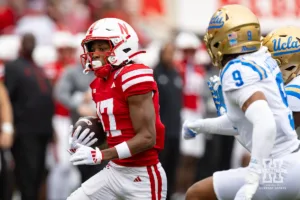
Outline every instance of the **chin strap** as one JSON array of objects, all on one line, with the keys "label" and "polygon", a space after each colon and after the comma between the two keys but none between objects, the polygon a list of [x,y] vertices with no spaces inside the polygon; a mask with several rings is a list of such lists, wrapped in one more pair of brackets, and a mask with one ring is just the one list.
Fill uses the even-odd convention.
[{"label": "chin strap", "polygon": [[[126,65],[130,62],[132,58],[139,54],[144,53],[146,53],[146,51],[142,50],[144,51],[139,51],[134,53],[129,56],[127,60],[126,60],[118,66],[113,66],[112,64],[113,70],[114,70],[118,69]],[[83,74],[87,74],[91,71],[95,71],[95,70],[92,65],[91,63],[86,63],[85,65],[85,69],[83,70]],[[92,61],[95,62],[100,62],[100,63],[96,63],[99,65],[97,66],[103,67],[101,61]],[[100,64],[101,62],[101,65]]]}]

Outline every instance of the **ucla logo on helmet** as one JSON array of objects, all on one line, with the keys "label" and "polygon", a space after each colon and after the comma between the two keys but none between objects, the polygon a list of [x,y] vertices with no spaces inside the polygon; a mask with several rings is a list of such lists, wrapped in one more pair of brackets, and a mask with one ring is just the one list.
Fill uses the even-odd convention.
[{"label": "ucla logo on helmet", "polygon": [[222,15],[221,17],[222,13],[220,10],[220,12],[216,13],[216,15],[211,18],[208,29],[215,29],[220,28],[224,26],[224,21]]},{"label": "ucla logo on helmet", "polygon": [[[300,45],[298,40],[293,40],[292,36],[289,36],[287,42],[283,42],[282,43],[281,38],[272,40],[274,52],[274,56],[284,55],[285,54],[289,54],[293,53],[300,52]],[[281,52],[278,52],[279,51]]]}]

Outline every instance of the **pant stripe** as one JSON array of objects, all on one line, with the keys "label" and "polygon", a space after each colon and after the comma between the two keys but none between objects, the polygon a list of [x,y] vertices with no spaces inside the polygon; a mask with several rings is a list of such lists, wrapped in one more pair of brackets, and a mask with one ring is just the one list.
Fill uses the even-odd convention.
[{"label": "pant stripe", "polygon": [[157,165],[154,165],[154,169],[157,177],[158,183],[158,200],[161,200],[162,186],[162,180],[160,172],[157,167]]},{"label": "pant stripe", "polygon": [[158,197],[158,180],[157,175],[155,171],[154,166],[151,166],[152,173],[154,178],[154,181],[155,185],[154,183],[155,187],[155,198],[158,200],[159,200]]},{"label": "pant stripe", "polygon": [[151,200],[156,200],[155,184],[154,178],[151,168],[151,166],[147,166],[147,169],[150,181],[151,189],[151,198],[152,196]]}]

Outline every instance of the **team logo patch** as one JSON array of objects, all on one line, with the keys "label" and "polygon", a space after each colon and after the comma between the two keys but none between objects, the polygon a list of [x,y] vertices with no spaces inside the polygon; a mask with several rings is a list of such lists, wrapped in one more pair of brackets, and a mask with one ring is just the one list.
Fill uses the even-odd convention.
[{"label": "team logo patch", "polygon": [[283,42],[282,43],[281,38],[272,40],[274,52],[274,56],[284,55],[294,53],[300,52],[300,39],[296,38],[299,40],[293,40],[292,36],[289,36],[287,42]]},{"label": "team logo patch", "polygon": [[224,22],[222,14],[223,14],[222,11],[220,11],[216,13],[216,15],[211,18],[209,25],[208,30],[211,29],[216,29],[221,28],[223,27],[225,22]]},{"label": "team logo patch", "polygon": [[237,45],[237,37],[238,37],[236,32],[233,32],[227,35],[228,36],[229,44],[230,46],[234,46]]}]

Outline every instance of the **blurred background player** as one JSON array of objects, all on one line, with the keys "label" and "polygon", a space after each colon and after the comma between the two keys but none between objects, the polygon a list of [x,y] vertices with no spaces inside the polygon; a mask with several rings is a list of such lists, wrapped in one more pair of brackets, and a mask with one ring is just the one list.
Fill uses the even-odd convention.
[{"label": "blurred background player", "polygon": [[[251,159],[248,167],[235,169],[227,171],[215,172],[213,176],[196,183],[187,191],[187,200],[206,199],[269,199],[298,199],[300,186],[294,187],[293,180],[298,179],[300,174],[296,169],[300,166],[300,162],[297,158],[299,154],[300,144],[295,131],[293,117],[289,107],[284,89],[282,75],[276,62],[271,56],[266,47],[261,47],[260,25],[256,16],[247,8],[240,5],[228,5],[217,10],[212,17],[204,39],[214,65],[221,69],[221,82],[227,109],[227,113],[220,117],[216,118],[193,121],[186,121],[183,128],[184,138],[193,138],[199,133],[234,135],[240,135],[240,141],[251,153]],[[274,158],[281,161],[275,169],[287,171],[279,173],[282,178],[279,184],[287,190],[275,190],[264,189],[270,182],[266,181],[266,176],[271,176],[268,166],[270,162],[275,163]],[[242,15],[243,21],[237,19]]]},{"label": "blurred background player", "polygon": [[37,66],[34,61],[32,56],[35,45],[35,39],[33,35],[28,33],[21,36],[21,43],[19,52],[19,56],[16,60],[5,63],[5,75],[4,82],[8,92],[12,105],[15,131],[15,141],[12,150],[15,162],[15,174],[17,183],[20,191],[22,200],[37,200],[39,195],[39,191],[43,178],[45,170],[45,156],[46,148],[53,135],[53,131],[51,122],[53,117],[54,105],[52,97],[52,88],[51,84],[45,75],[42,69]]},{"label": "blurred background player", "polygon": [[[89,116],[96,116],[96,109],[94,103],[92,99],[91,91],[88,85],[94,80],[95,76],[93,73],[89,73],[83,76],[83,70],[82,66],[80,62],[80,55],[83,53],[82,48],[80,45],[85,35],[80,33],[76,35],[76,39],[78,46],[76,50],[76,63],[74,67],[69,67],[62,72],[60,78],[59,77],[55,86],[54,93],[55,99],[58,101],[68,109],[70,114],[72,124],[75,124],[80,117]],[[92,166],[84,165],[79,165],[78,168],[81,174],[81,182],[84,182],[97,173],[105,166],[106,162],[104,162],[99,165]],[[67,148],[62,148],[63,151]],[[67,159],[67,160],[70,165],[69,159]]]},{"label": "blurred background player", "polygon": [[[182,102],[183,104],[181,114],[182,122],[188,119],[190,120],[202,118],[206,111],[204,106],[203,95],[205,84],[205,70],[204,65],[202,65],[197,62],[196,55],[197,50],[202,46],[200,40],[194,33],[180,32],[175,39],[175,44],[177,51],[176,59],[177,69],[183,81],[183,91]],[[176,182],[175,196],[183,196],[185,192],[193,183],[196,177],[197,164],[198,164],[200,158],[204,155],[205,145],[205,137],[203,135],[193,140],[183,140],[182,136],[179,144],[181,156],[177,170],[178,175]]]},{"label": "blurred background player", "polygon": [[[55,106],[55,113],[52,120],[53,126],[55,133],[55,142],[52,147],[52,152],[54,159],[55,164],[51,167],[49,175],[48,184],[48,200],[55,200],[66,199],[79,182],[76,182],[76,174],[79,174],[74,167],[70,164],[69,160],[70,154],[65,150],[68,149],[68,140],[69,128],[71,124],[69,109],[63,104],[54,96]],[[71,33],[67,31],[56,31],[53,36],[53,45],[56,51],[56,58],[55,62],[46,64],[43,68],[48,78],[52,83],[54,88],[58,80],[64,71],[68,68],[74,67],[75,62],[76,48],[79,44],[76,43],[76,37]]]},{"label": "blurred background player", "polygon": [[0,115],[1,119],[0,124],[1,122],[0,145],[0,182],[1,186],[0,193],[0,199],[6,200],[10,200],[12,198],[13,190],[13,174],[12,170],[13,162],[12,155],[10,149],[12,147],[14,138],[13,116],[11,104],[9,98],[8,93],[4,84],[3,85],[4,71],[4,65],[0,62]]},{"label": "blurred background player", "polygon": [[[168,181],[168,190],[167,199],[170,199],[171,194],[175,191],[174,184],[176,180],[176,170],[180,156],[179,145],[181,136],[180,132],[181,128],[181,110],[183,105],[182,100],[182,92],[183,84],[182,79],[178,71],[177,72],[177,67],[174,61],[175,47],[172,42],[167,42],[162,48],[160,52],[158,65],[154,69],[154,77],[157,83],[159,92],[160,118],[165,127],[165,148],[160,154],[160,160],[162,165],[165,170]],[[172,99],[170,102],[170,98]]]},{"label": "blurred background player", "polygon": [[111,160],[105,169],[101,171],[88,180],[68,198],[68,200],[101,199],[165,199],[167,191],[167,181],[165,173],[159,161],[158,154],[164,147],[164,127],[160,120],[159,113],[159,104],[158,89],[153,77],[153,70],[142,64],[138,64],[134,63],[134,58],[139,54],[138,47],[139,40],[135,32],[131,26],[124,21],[114,18],[106,18],[95,22],[88,30],[85,38],[82,43],[85,52],[82,56],[84,59],[85,71],[94,71],[96,78],[91,84],[93,99],[97,106],[97,113],[107,134],[107,142],[110,148],[101,151],[97,148],[95,149],[81,145],[72,156],[70,160],[74,165],[86,164],[91,165],[100,164],[102,160]]}]

